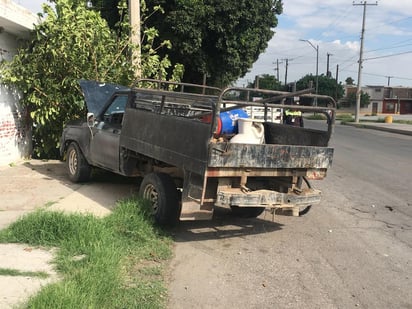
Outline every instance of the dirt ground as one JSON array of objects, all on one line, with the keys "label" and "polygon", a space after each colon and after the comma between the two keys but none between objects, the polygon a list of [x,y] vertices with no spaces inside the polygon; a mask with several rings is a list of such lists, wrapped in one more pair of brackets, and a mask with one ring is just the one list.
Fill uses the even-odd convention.
[{"label": "dirt ground", "polygon": [[[411,224],[405,218],[379,204],[366,206],[363,212],[356,210],[356,184],[341,178],[342,172],[332,170],[326,181],[314,184],[324,191],[323,201],[304,217],[274,216],[266,212],[256,219],[242,219],[233,217],[228,209],[217,209],[213,220],[204,222],[183,222],[170,231],[175,240],[174,252],[167,278],[169,295],[168,308],[381,308],[412,308],[412,297],[410,292],[412,267],[410,239]],[[101,177],[97,175],[92,182],[80,185],[70,183],[66,177],[63,163],[56,161],[45,162],[32,160],[10,167],[0,168],[0,229],[4,227],[23,214],[36,208],[45,206],[63,210],[90,212],[100,215],[108,213],[118,199],[132,195],[136,192],[136,183],[130,179]],[[16,283],[8,277],[0,277],[0,308],[9,308],[23,301],[47,282],[38,282],[31,278],[17,278]],[[34,271],[47,267],[51,252],[43,252],[43,264],[33,264],[33,257],[38,255],[37,248],[18,247],[14,248],[0,246],[0,268],[28,268]],[[379,193],[370,187],[364,194],[369,201]],[[17,260],[17,256],[23,258],[23,264],[7,264],[6,260]],[[341,192],[335,188],[343,186],[350,189]]]}]

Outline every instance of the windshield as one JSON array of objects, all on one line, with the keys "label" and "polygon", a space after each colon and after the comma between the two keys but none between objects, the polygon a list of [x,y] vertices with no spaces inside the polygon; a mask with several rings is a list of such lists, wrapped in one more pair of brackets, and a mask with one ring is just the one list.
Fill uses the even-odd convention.
[{"label": "windshield", "polygon": [[117,91],[122,90],[127,90],[131,88],[115,84],[105,83],[96,81],[80,80],[79,83],[83,91],[83,93],[86,103],[88,111],[95,114],[95,115],[99,115],[102,111],[105,105],[112,95]]}]

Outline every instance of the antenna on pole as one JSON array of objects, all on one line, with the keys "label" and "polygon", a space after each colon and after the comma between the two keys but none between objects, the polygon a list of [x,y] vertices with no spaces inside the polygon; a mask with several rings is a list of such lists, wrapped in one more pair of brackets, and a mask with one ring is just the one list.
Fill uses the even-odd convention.
[{"label": "antenna on pole", "polygon": [[376,6],[378,5],[377,1],[373,4],[368,4],[367,1],[362,1],[359,3],[352,2],[354,6],[358,6],[362,5],[363,7],[363,18],[361,35],[361,39],[360,54],[358,64],[359,62],[358,72],[358,76],[356,96],[355,121],[355,123],[359,123],[360,106],[361,90],[362,65],[363,61],[364,36],[365,30],[366,8],[368,5],[372,5]]}]

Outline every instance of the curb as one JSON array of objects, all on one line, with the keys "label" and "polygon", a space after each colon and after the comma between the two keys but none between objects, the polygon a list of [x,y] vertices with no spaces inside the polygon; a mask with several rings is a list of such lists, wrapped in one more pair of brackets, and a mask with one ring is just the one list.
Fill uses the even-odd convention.
[{"label": "curb", "polygon": [[345,125],[352,126],[357,128],[361,128],[377,130],[382,131],[399,134],[412,136],[412,128],[411,126],[411,130],[405,130],[387,127],[378,126],[374,125],[364,124],[360,123],[360,124],[355,123],[343,122],[340,124]]}]

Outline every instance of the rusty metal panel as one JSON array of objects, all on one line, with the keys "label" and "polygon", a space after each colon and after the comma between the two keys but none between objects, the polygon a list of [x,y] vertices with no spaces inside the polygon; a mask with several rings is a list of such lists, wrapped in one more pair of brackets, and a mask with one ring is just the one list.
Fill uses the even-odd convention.
[{"label": "rusty metal panel", "polygon": [[280,169],[284,168],[295,169],[325,169],[331,166],[333,155],[333,148],[308,146],[286,145],[268,145],[264,144],[260,145],[227,143],[211,143],[209,147],[209,154],[208,167],[223,167],[228,168],[232,167],[253,168],[269,168]]},{"label": "rusty metal panel", "polygon": [[208,167],[206,174],[207,177],[240,177],[245,174],[249,177],[291,177],[304,176],[309,178],[307,179],[317,179],[317,180],[325,178],[327,173],[327,168],[317,169],[278,169],[268,168],[248,169],[246,172],[245,168],[221,167]]},{"label": "rusty metal panel", "polygon": [[301,193],[281,193],[276,191],[266,190],[261,190],[246,192],[241,191],[241,189],[232,188],[230,189],[220,189],[217,193],[216,205],[221,206],[256,207],[260,207],[275,208],[289,206],[303,206],[316,204],[321,201],[321,193],[319,190],[309,189]]}]

